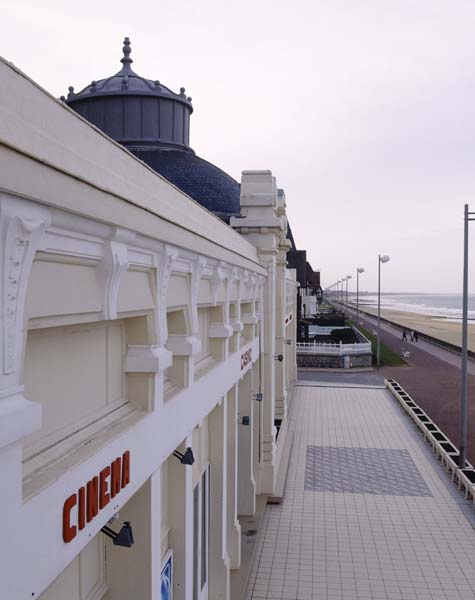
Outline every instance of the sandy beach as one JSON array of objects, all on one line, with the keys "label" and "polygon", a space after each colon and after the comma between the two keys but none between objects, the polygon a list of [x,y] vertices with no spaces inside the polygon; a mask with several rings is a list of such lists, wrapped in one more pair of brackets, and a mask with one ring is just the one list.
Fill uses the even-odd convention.
[{"label": "sandy beach", "polygon": [[[404,312],[387,309],[381,309],[381,316],[404,327],[409,331],[413,329],[441,340],[461,347],[461,323],[452,321],[439,317],[428,316],[415,313]],[[475,324],[469,324],[468,345],[470,350],[475,352]],[[364,306],[359,309],[371,315],[377,315],[377,308]]]}]

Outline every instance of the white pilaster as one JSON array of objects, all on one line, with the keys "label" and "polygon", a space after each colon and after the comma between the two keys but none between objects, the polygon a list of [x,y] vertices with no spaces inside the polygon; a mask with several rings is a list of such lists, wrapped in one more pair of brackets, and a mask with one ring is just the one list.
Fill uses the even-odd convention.
[{"label": "white pilaster", "polygon": [[238,416],[240,421],[245,416],[250,417],[250,425],[246,426],[242,425],[238,426],[238,498],[237,511],[239,515],[253,515],[255,512],[255,500],[256,488],[253,471],[254,467],[254,462],[253,451],[254,443],[253,434],[255,430],[254,417],[254,403],[258,404],[253,398],[253,371],[251,368],[239,383],[238,391],[239,401],[239,409]]},{"label": "white pilaster", "polygon": [[230,561],[230,567],[233,569],[239,569],[241,561],[241,530],[239,522],[237,518],[237,486],[238,456],[237,452],[238,448],[238,429],[245,427],[249,429],[250,427],[238,423],[238,403],[237,386],[234,386],[227,394],[227,504],[227,513],[226,517],[227,529],[227,544]]}]

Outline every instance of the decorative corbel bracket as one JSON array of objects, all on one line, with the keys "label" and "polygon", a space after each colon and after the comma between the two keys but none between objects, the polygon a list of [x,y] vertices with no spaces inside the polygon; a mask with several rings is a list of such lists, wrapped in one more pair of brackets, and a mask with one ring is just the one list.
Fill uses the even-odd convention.
[{"label": "decorative corbel bracket", "polygon": [[213,274],[210,280],[212,301],[213,306],[216,306],[217,302],[217,296],[218,288],[219,284],[225,280],[228,275],[226,268],[226,264],[222,261],[220,261],[213,271]]},{"label": "decorative corbel bracket", "polygon": [[23,352],[24,332],[24,314],[26,295],[33,260],[36,252],[39,248],[44,232],[51,222],[51,217],[49,212],[46,208],[30,202],[8,197],[0,199],[0,239],[1,249],[0,256],[3,257],[1,265],[1,281],[2,291],[1,295],[2,313],[1,343],[2,357],[1,363],[4,376],[15,375],[15,383],[19,384],[19,374]]},{"label": "decorative corbel bracket", "polygon": [[167,314],[167,295],[169,282],[175,261],[179,253],[177,248],[170,246],[165,246],[163,253],[157,256],[156,277],[156,291],[157,313],[157,339],[160,346],[164,346],[166,344],[168,337]]},{"label": "decorative corbel bracket", "polygon": [[30,273],[35,255],[41,245],[45,231],[51,223],[50,211],[45,207],[32,202],[0,194],[0,314],[0,449],[25,437],[41,426],[41,405],[24,398],[20,378],[25,338],[25,305]]},{"label": "decorative corbel bracket", "polygon": [[103,275],[105,291],[104,292],[104,299],[103,318],[106,320],[113,320],[117,318],[117,305],[120,285],[123,275],[128,269],[129,265],[128,256],[128,244],[134,240],[136,236],[134,232],[124,229],[116,228],[113,237],[105,243],[103,258],[99,266],[99,271]]},{"label": "decorative corbel bracket", "polygon": [[[234,332],[239,333],[244,330],[244,325],[241,318],[241,300],[242,292],[241,288],[243,280],[244,275],[242,270],[234,267],[231,272],[229,280],[231,284],[232,283],[237,282],[237,293],[236,310],[236,314],[234,318],[230,318],[229,322]],[[227,304],[229,308],[230,298],[227,297]],[[228,291],[232,287],[228,285]]]},{"label": "decorative corbel bracket", "polygon": [[244,298],[248,299],[251,295],[251,291],[253,287],[252,277],[250,272],[246,270],[245,270],[243,274],[242,284],[241,284],[247,291]]},{"label": "decorative corbel bracket", "polygon": [[191,329],[192,335],[199,337],[200,333],[199,332],[198,305],[199,287],[203,272],[207,264],[207,259],[203,256],[198,256],[196,260],[192,262],[191,275],[191,305],[190,309],[191,321]]}]

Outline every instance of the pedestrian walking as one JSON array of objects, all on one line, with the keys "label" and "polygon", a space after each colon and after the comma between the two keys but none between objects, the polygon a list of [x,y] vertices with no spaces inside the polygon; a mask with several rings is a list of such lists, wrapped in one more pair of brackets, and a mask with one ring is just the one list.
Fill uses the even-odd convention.
[{"label": "pedestrian walking", "polygon": [[414,333],[414,341],[417,342],[418,342],[418,333],[416,330]]},{"label": "pedestrian walking", "polygon": [[407,333],[405,329],[403,329],[402,335],[402,339],[403,341],[407,341]]},{"label": "pedestrian walking", "polygon": [[412,329],[410,335],[411,336],[411,340],[412,342],[414,341],[414,337],[415,333]]}]

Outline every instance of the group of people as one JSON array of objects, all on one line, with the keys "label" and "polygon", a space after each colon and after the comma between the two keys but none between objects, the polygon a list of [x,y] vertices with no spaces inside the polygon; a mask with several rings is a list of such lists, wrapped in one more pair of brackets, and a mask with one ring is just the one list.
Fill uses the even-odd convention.
[{"label": "group of people", "polygon": [[[411,330],[410,333],[410,341],[414,342],[418,342],[418,332],[413,330]],[[404,328],[402,334],[402,339],[403,341],[407,341],[407,332]]]}]

